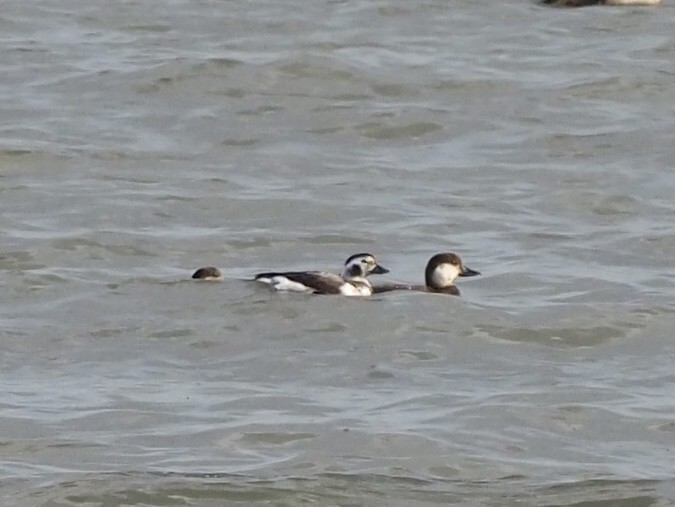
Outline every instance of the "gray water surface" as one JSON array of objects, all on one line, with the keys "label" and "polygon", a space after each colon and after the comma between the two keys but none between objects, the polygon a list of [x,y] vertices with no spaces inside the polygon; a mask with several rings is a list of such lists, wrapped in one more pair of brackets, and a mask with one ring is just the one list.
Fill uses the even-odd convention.
[{"label": "gray water surface", "polygon": [[[668,3],[658,8],[547,9],[525,0],[459,2],[347,1],[24,2],[9,0],[0,14],[0,445],[0,499],[5,506],[215,505],[436,506],[440,505],[633,507],[675,504],[675,219],[675,8]],[[392,272],[382,279],[421,283],[425,261],[436,252],[454,251],[483,276],[461,280],[462,298],[416,293],[393,293],[367,299],[275,294],[244,279],[263,269],[338,269],[347,255],[370,251]],[[203,284],[189,279],[194,268],[220,266],[226,281]]]}]

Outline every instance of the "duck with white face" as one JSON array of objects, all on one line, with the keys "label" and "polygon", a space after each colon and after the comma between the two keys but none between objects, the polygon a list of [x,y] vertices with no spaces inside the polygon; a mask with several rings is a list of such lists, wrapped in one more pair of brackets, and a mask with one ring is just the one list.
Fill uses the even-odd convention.
[{"label": "duck with white face", "polygon": [[433,256],[428,262],[425,269],[425,285],[389,284],[373,286],[373,293],[380,293],[398,290],[407,290],[447,294],[459,296],[460,292],[454,282],[457,277],[468,277],[480,275],[478,271],[473,270],[464,265],[460,257],[453,253],[440,253]]},{"label": "duck with white face", "polygon": [[[345,261],[341,275],[327,272],[315,271],[289,272],[278,272],[262,273],[255,275],[254,280],[271,285],[275,290],[298,291],[309,291],[322,294],[371,295],[372,287],[367,277],[372,274],[387,274],[389,270],[379,265],[375,257],[368,253],[353,254]],[[223,280],[222,272],[216,267],[210,266],[197,269],[192,275],[193,279],[208,281],[218,281]]]},{"label": "duck with white face", "polygon": [[[334,273],[319,271],[272,272],[255,274],[254,280],[272,286],[275,290],[299,292],[312,292],[318,294],[339,294],[351,296],[368,296],[372,294],[372,286],[367,278],[370,274],[385,274],[390,271],[379,264],[374,255],[367,253],[359,253],[351,256],[345,261],[341,276]],[[219,281],[224,279],[222,273],[218,268],[210,266],[197,269],[192,275],[193,279],[208,281]]]},{"label": "duck with white face", "polygon": [[271,285],[275,290],[301,292],[311,292],[317,294],[339,294],[349,296],[368,296],[372,294],[372,286],[367,278],[370,274],[384,274],[390,271],[380,265],[372,254],[366,253],[351,255],[345,262],[341,275],[327,272],[317,271],[275,272],[260,273],[254,276],[254,280]]}]

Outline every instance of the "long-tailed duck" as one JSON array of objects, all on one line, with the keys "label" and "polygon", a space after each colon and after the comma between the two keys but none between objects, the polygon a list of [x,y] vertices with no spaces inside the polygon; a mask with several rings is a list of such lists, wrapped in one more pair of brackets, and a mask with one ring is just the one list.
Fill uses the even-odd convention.
[{"label": "long-tailed duck", "polygon": [[473,270],[464,265],[459,256],[453,253],[440,253],[433,256],[428,262],[425,271],[425,285],[416,285],[394,284],[377,285],[373,287],[373,293],[380,293],[398,290],[407,290],[449,294],[459,296],[460,292],[456,285],[452,284],[457,277],[467,277],[481,275],[478,271]]},{"label": "long-tailed duck", "polygon": [[254,280],[271,285],[275,290],[290,291],[310,291],[317,294],[340,294],[350,296],[370,296],[373,292],[372,286],[366,277],[371,274],[384,274],[390,271],[378,264],[374,256],[368,253],[361,253],[350,256],[346,261],[341,275],[326,272],[316,271],[284,272],[268,272],[255,275]]}]

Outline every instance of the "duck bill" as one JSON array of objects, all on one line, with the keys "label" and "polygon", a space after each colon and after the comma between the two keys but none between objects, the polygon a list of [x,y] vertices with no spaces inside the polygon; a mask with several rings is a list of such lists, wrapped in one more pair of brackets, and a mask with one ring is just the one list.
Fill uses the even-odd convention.
[{"label": "duck bill", "polygon": [[471,269],[465,266],[464,266],[462,272],[458,275],[462,277],[467,277],[480,275],[480,272]]},{"label": "duck bill", "polygon": [[385,268],[378,264],[376,264],[374,268],[370,271],[370,274],[384,274],[389,273],[390,270]]}]

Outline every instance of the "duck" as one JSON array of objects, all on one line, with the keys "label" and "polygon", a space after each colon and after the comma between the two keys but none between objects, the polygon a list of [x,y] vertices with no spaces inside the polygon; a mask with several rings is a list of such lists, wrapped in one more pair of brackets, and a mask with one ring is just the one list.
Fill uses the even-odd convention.
[{"label": "duck", "polygon": [[317,294],[339,294],[347,296],[370,296],[373,292],[373,287],[366,277],[372,274],[387,274],[389,270],[378,263],[374,255],[367,253],[360,253],[349,256],[344,264],[343,270],[341,275],[333,273],[318,271],[270,272],[255,274],[254,280],[272,286],[276,291],[311,292]]},{"label": "duck", "polygon": [[209,281],[216,281],[224,279],[222,273],[217,267],[208,266],[210,267],[203,267],[198,269],[193,273],[192,278],[197,279]]},{"label": "duck", "polygon": [[580,7],[596,5],[625,6],[643,6],[658,5],[662,3],[662,0],[542,0],[541,3],[545,5],[549,5],[559,7]]},{"label": "duck", "polygon": [[[317,271],[277,272],[260,273],[254,276],[254,280],[270,285],[277,290],[294,291],[310,291],[320,294],[338,294],[367,296],[372,294],[372,287],[366,277],[372,274],[385,274],[390,271],[378,263],[374,255],[367,253],[359,253],[351,256],[345,261],[342,274],[338,275],[333,273]],[[193,279],[208,281],[218,281],[223,279],[222,273],[217,267],[210,266],[197,269],[192,275]]]},{"label": "duck", "polygon": [[474,270],[464,265],[461,259],[456,253],[437,253],[429,259],[425,269],[425,285],[388,284],[372,286],[374,294],[399,290],[406,290],[436,293],[441,293],[459,296],[460,292],[457,286],[453,283],[457,277],[468,277],[480,275],[480,272]]}]

